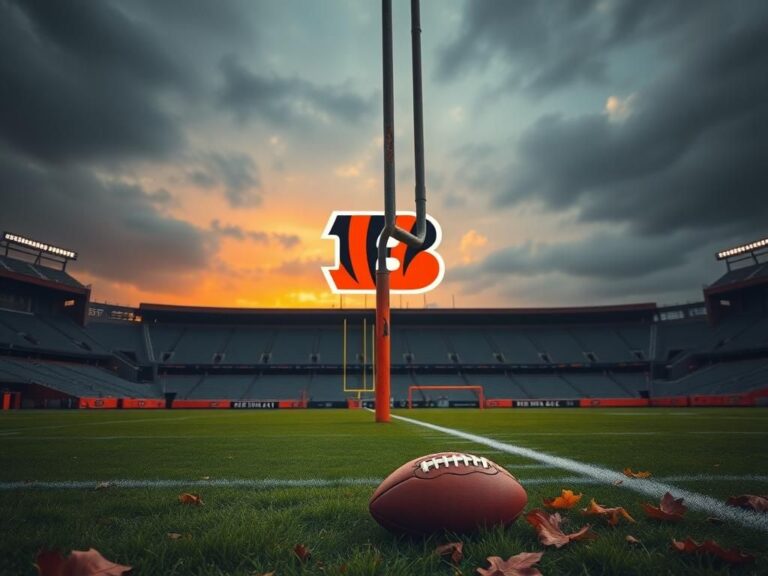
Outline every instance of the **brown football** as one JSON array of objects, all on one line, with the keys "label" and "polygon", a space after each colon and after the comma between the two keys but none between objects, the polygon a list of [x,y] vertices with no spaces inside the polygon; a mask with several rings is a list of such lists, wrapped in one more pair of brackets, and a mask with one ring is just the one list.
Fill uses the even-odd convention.
[{"label": "brown football", "polygon": [[425,534],[444,530],[466,533],[484,526],[503,525],[511,523],[521,514],[527,503],[527,494],[517,479],[504,468],[483,457],[457,452],[442,452],[421,457],[404,464],[389,475],[379,486],[370,499],[369,510],[374,519],[386,529],[397,533]]}]

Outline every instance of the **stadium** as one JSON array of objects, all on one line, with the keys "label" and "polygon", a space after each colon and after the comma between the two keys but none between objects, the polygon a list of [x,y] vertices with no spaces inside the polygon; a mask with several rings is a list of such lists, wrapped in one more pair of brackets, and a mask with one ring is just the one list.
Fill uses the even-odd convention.
[{"label": "stadium", "polygon": [[[670,489],[689,501],[695,521],[688,531],[697,538],[713,537],[758,554],[764,543],[765,515],[724,506],[716,498],[764,491],[766,463],[762,442],[768,393],[768,266],[765,240],[719,253],[728,270],[704,290],[702,302],[666,308],[650,304],[547,309],[396,309],[392,310],[391,401],[397,430],[372,430],[375,386],[374,310],[359,309],[233,309],[147,304],[132,308],[90,303],[88,289],[66,271],[66,262],[77,255],[19,235],[5,233],[0,260],[0,377],[4,414],[19,413],[20,419],[3,417],[3,522],[18,529],[4,542],[6,574],[21,570],[43,545],[84,549],[97,544],[114,558],[132,558],[146,574],[266,574],[277,566],[279,573],[438,574],[479,563],[482,556],[527,551],[536,540],[518,524],[510,531],[490,530],[466,541],[468,556],[449,566],[428,549],[462,536],[444,534],[419,542],[385,536],[365,512],[365,501],[382,476],[408,458],[450,447],[501,458],[528,490],[530,501],[567,488],[623,504],[634,514],[631,491],[647,495]],[[662,568],[673,573],[730,573],[730,564],[703,556],[690,560],[627,551],[616,528],[598,537],[623,553],[593,545],[561,559],[557,572],[641,573]],[[177,492],[201,494],[207,504],[205,520],[170,510]],[[632,529],[648,547],[667,549],[668,528],[638,525]],[[623,466],[653,467],[653,485],[631,486],[652,480],[622,478]],[[137,514],[145,516],[128,535],[117,529]],[[316,562],[295,555],[298,544],[312,550]],[[596,476],[582,461],[608,464]],[[573,456],[578,458],[553,465],[552,455]],[[413,419],[437,428],[413,431]],[[243,509],[266,516],[261,520],[243,516]],[[531,446],[537,455],[513,455]],[[749,567],[761,571],[765,556]],[[153,543],[136,544],[138,538],[155,538]],[[217,522],[218,531],[200,524]]]},{"label": "stadium", "polygon": [[[1,369],[5,408],[267,408],[358,408],[373,402],[375,372],[374,311],[361,309],[222,309],[151,304],[130,308],[89,303],[89,290],[65,271],[66,257],[23,237],[6,232],[1,249],[3,351]],[[652,303],[577,308],[531,309],[393,309],[391,405],[398,407],[542,407],[746,406],[765,405],[768,388],[768,242],[760,240],[720,254],[729,270],[704,290],[702,302],[675,307],[658,307]]]},{"label": "stadium", "polygon": [[[0,576],[325,576],[768,575],[768,239],[765,234],[768,18],[762,2],[676,4],[619,0],[580,3],[444,0],[425,2],[425,72],[422,78],[422,3],[331,0],[46,2],[11,0],[0,3],[0,351]],[[413,201],[397,200],[396,188],[413,186]],[[413,156],[394,152],[413,133]],[[396,130],[395,115],[413,117]]]}]

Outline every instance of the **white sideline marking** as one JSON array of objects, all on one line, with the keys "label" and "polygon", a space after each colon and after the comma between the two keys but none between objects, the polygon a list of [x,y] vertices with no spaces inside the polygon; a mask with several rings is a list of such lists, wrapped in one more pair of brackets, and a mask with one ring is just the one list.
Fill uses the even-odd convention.
[{"label": "white sideline marking", "polygon": [[518,446],[501,442],[493,439],[393,414],[392,418],[474,442],[499,450],[541,462],[591,478],[597,483],[612,484],[618,477],[623,480],[620,487],[627,488],[659,500],[668,491],[676,497],[684,499],[689,508],[702,511],[714,516],[740,524],[744,526],[768,532],[768,515],[762,514],[728,506],[723,502],[708,496],[676,487],[676,486],[652,479],[636,479],[624,477],[616,471],[562,457],[555,456]]},{"label": "white sideline marking", "polygon": [[101,484],[108,484],[107,488],[179,488],[202,487],[243,487],[250,488],[321,487],[352,486],[376,486],[383,480],[379,478],[342,478],[338,479],[225,479],[191,480],[166,479],[144,480],[119,479],[109,480],[38,481],[20,482],[0,482],[0,490],[12,490],[25,489],[29,490],[62,489],[94,489]]},{"label": "white sideline marking", "polygon": [[[201,480],[157,479],[76,480],[66,481],[14,481],[0,482],[0,491],[23,490],[94,490],[101,484],[107,484],[109,489],[140,489],[210,487],[239,488],[313,488],[347,486],[376,486],[382,482],[384,478],[341,478],[337,479],[217,479]],[[721,481],[742,482],[747,481],[768,482],[768,476],[754,475],[715,475],[699,474],[663,477],[655,479],[659,481],[700,482]],[[517,478],[526,485],[566,484],[575,485],[592,485],[605,483],[602,479],[580,476],[552,477]],[[507,467],[511,472],[527,466],[518,466],[514,468]],[[527,468],[545,467],[541,465],[528,465]],[[629,480],[620,474],[614,474],[618,478]]]}]

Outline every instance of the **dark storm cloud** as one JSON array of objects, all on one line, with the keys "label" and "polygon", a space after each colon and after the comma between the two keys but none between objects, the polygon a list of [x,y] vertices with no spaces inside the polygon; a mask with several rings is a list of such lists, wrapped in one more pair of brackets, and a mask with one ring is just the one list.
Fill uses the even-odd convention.
[{"label": "dark storm cloud", "polygon": [[277,125],[335,120],[351,123],[357,123],[372,115],[374,102],[372,98],[365,98],[345,88],[330,86],[320,86],[299,78],[287,78],[274,75],[258,74],[244,67],[236,57],[230,55],[221,60],[219,67],[223,82],[219,92],[219,103],[222,108],[230,111],[239,122],[245,122],[254,115]]},{"label": "dark storm cloud", "polygon": [[658,238],[639,243],[630,235],[614,233],[599,233],[579,241],[547,243],[531,243],[503,248],[489,254],[481,263],[467,266],[464,270],[457,271],[457,277],[471,279],[476,272],[495,274],[533,275],[560,272],[577,277],[587,277],[610,281],[625,278],[636,278],[660,270],[678,267],[686,261],[686,255],[699,244],[694,236],[686,234]]},{"label": "dark storm cloud", "polygon": [[285,248],[289,249],[298,245],[301,241],[297,235],[280,233],[269,233],[261,231],[252,231],[246,230],[239,226],[228,224],[223,224],[217,219],[211,220],[211,229],[217,236],[230,238],[238,240],[250,240],[254,242],[266,245],[275,242]]},{"label": "dark storm cloud", "polygon": [[148,192],[136,185],[99,179],[87,172],[76,168],[49,169],[6,154],[0,154],[0,173],[3,177],[2,206],[0,213],[0,227],[16,230],[18,223],[23,223],[23,233],[42,240],[72,248],[80,253],[77,268],[105,279],[132,284],[140,277],[143,289],[178,289],[181,275],[203,270],[215,244],[206,233],[185,222],[164,215],[156,206],[167,198],[162,191]]},{"label": "dark storm cloud", "polygon": [[719,36],[690,49],[687,58],[664,77],[638,93],[631,106],[636,108],[625,121],[612,121],[608,114],[591,114],[570,119],[556,114],[542,118],[523,134],[516,151],[519,160],[497,198],[498,204],[510,204],[525,200],[537,200],[551,210],[577,209],[584,221],[625,221],[640,234],[656,235],[683,228],[733,231],[739,227],[748,235],[765,227],[765,191],[768,187],[765,153],[768,145],[768,9],[762,18],[741,26],[724,26]]},{"label": "dark storm cloud", "polygon": [[700,289],[704,281],[711,282],[724,271],[712,255],[721,246],[705,233],[682,232],[639,242],[632,234],[600,232],[576,241],[529,243],[497,249],[480,262],[452,268],[445,279],[450,282],[458,282],[464,294],[477,294],[490,289],[498,290],[505,298],[513,298],[519,303],[542,305],[578,305],[626,302],[651,299],[665,304],[701,298]]},{"label": "dark storm cloud", "polygon": [[190,79],[165,51],[159,40],[121,10],[119,6],[103,1],[50,2],[33,0],[15,2],[7,0],[0,4],[0,84],[0,139],[13,149],[46,161],[58,162],[88,159],[128,159],[136,157],[163,157],[181,145],[183,137],[174,117],[160,104],[164,96],[182,87],[189,88]]},{"label": "dark storm cloud", "polygon": [[202,166],[189,174],[189,179],[197,185],[206,188],[221,187],[229,203],[233,207],[252,206],[260,203],[261,198],[258,194],[261,184],[258,167],[251,157],[245,154],[235,153],[226,154],[222,153],[210,153],[203,156],[201,162]]},{"label": "dark storm cloud", "polygon": [[486,0],[479,2],[466,2],[459,34],[443,47],[438,56],[437,75],[439,79],[448,80],[487,66],[495,60],[502,62],[507,71],[509,83],[537,94],[546,93],[576,82],[594,83],[605,79],[609,68],[607,57],[613,49],[636,41],[662,37],[674,33],[678,28],[691,26],[701,12],[711,9],[714,3],[697,0],[683,0],[672,2],[665,0],[650,0],[639,2],[635,0],[586,0],[575,2],[532,0]]}]

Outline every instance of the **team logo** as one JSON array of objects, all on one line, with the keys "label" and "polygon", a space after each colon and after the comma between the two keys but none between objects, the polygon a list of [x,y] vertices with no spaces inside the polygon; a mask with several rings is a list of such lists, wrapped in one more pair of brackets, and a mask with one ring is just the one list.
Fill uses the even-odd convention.
[{"label": "team logo", "polygon": [[[375,294],[375,276],[377,267],[378,241],[385,222],[384,212],[333,211],[322,235],[322,239],[333,239],[336,244],[334,266],[323,266],[322,270],[332,291],[338,294]],[[444,261],[436,250],[442,239],[441,228],[436,220],[427,214],[427,229],[424,244],[417,249],[390,238],[387,244],[387,268],[390,273],[390,287],[393,294],[414,294],[426,292],[436,287],[444,276]],[[416,218],[415,212],[399,212],[396,217],[396,225],[415,234]]]}]

